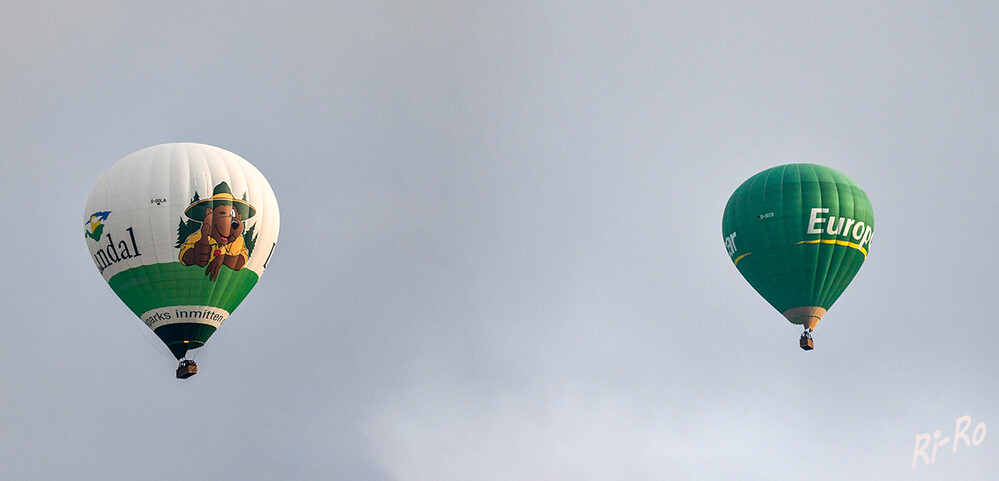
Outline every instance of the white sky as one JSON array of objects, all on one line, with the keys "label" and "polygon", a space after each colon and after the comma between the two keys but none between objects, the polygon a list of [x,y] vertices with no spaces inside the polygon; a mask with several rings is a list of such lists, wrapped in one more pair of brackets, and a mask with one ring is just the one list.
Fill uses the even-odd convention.
[{"label": "white sky", "polygon": [[[995,433],[976,446],[942,446],[933,464],[912,466],[916,436],[939,429],[948,438],[964,414],[999,434],[999,397],[992,321],[999,260],[991,240],[999,231],[994,205],[999,117],[999,5],[992,2],[716,2],[328,2],[46,2],[0,0],[0,194],[6,206],[0,239],[7,247],[0,290],[5,344],[0,351],[0,479],[181,479],[508,480],[987,479],[999,476]],[[210,143],[240,154],[266,174],[280,202],[282,231],[273,260],[257,287],[198,356],[200,374],[184,382],[173,378],[174,361],[104,283],[87,254],[82,229],[86,196],[101,172],[132,151],[172,140]],[[862,185],[874,204],[877,231],[870,255],[855,281],[818,327],[815,352],[797,349],[797,331],[755,293],[731,265],[721,240],[721,215],[729,195],[744,179],[767,167],[807,161],[836,167]]]}]

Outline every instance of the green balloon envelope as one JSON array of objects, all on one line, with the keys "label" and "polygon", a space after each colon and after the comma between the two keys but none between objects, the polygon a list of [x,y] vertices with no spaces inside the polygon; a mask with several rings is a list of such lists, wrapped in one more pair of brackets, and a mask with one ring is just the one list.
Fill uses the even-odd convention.
[{"label": "green balloon envelope", "polygon": [[856,275],[868,254],[874,227],[873,209],[867,196],[857,183],[835,169],[813,164],[788,164],[767,169],[746,180],[731,196],[726,206],[722,223],[722,234],[726,248],[735,266],[758,293],[791,322],[812,329],[843,292]]}]

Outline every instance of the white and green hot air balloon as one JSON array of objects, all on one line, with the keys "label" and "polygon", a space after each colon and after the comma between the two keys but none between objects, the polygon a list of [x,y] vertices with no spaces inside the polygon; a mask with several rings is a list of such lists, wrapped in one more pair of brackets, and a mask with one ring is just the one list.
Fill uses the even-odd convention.
[{"label": "white and green hot air balloon", "polygon": [[217,147],[194,143],[169,143],[146,148],[124,157],[101,176],[90,194],[85,209],[85,239],[93,261],[107,283],[136,316],[158,336],[181,363],[177,372],[178,378],[185,378],[197,372],[193,361],[186,359],[188,351],[202,347],[248,294],[263,273],[275,248],[279,229],[278,204],[268,182],[256,168],[239,156]]}]

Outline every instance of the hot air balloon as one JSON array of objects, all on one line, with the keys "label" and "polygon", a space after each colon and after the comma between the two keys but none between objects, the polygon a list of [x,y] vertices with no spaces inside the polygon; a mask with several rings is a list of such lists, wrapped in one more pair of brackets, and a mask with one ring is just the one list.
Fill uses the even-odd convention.
[{"label": "hot air balloon", "polygon": [[802,349],[811,350],[814,346],[811,334],[819,321],[852,281],[867,257],[874,229],[873,211],[869,199],[857,183],[835,169],[813,164],[787,164],[767,169],[746,180],[731,196],[725,208],[722,224],[722,233],[725,246],[731,259],[739,271],[758,293],[792,323],[804,327],[799,343]]},{"label": "hot air balloon", "polygon": [[124,157],[102,175],[90,193],[85,210],[85,240],[94,264],[110,287],[136,316],[157,335],[179,361],[176,377],[184,379],[197,372],[197,365],[187,355],[189,351],[203,346],[252,289],[267,266],[276,245],[279,226],[278,205],[270,186],[261,173],[246,160],[221,148],[195,143],[168,143],[147,148]]}]

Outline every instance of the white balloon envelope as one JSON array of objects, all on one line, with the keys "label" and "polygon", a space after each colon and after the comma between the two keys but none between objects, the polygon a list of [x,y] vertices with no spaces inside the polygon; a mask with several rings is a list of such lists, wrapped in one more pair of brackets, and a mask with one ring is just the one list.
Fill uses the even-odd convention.
[{"label": "white balloon envelope", "polygon": [[262,174],[246,160],[221,148],[195,143],[168,143],[147,148],[124,157],[101,176],[91,192],[85,208],[85,240],[95,265],[115,293],[167,346],[177,359],[183,359],[188,351],[202,346],[248,294],[265,270],[276,245],[279,227],[278,204],[269,184]]}]

